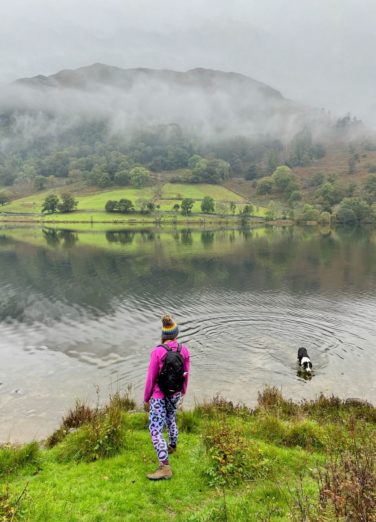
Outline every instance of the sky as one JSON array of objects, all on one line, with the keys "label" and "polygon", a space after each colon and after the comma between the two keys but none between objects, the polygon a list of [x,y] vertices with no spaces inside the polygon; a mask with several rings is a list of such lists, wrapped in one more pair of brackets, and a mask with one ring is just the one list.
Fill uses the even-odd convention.
[{"label": "sky", "polygon": [[0,4],[0,84],[8,83],[18,78],[40,74],[49,75],[63,69],[71,69],[97,62],[126,68],[137,67],[165,68],[183,71],[197,66],[243,73],[280,90],[285,97],[315,107],[323,107],[337,114],[351,113],[376,127],[376,0],[94,0],[2,0]]}]

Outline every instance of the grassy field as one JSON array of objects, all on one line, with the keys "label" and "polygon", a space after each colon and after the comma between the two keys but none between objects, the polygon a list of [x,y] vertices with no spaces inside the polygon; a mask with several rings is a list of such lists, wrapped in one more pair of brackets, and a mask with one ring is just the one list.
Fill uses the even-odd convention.
[{"label": "grassy field", "polygon": [[202,184],[177,184],[167,183],[162,188],[162,199],[176,199],[189,198],[201,200],[206,196],[210,196],[216,201],[225,201],[244,202],[244,198],[220,185]]},{"label": "grassy field", "polygon": [[[130,188],[126,187],[112,190],[99,191],[87,194],[73,193],[78,201],[77,210],[87,210],[104,211],[105,204],[109,200],[119,200],[123,198],[131,200],[137,208],[137,202],[141,199],[154,199],[155,187],[145,187],[140,189]],[[176,185],[168,183],[162,187],[160,200],[168,200],[169,205],[171,199],[176,197],[180,199],[187,198],[191,198],[201,200],[208,195],[217,201],[227,201],[242,202],[245,200],[240,196],[221,186],[211,185]],[[46,196],[50,193],[56,192],[58,193],[63,190],[56,191],[50,190],[31,195],[26,197],[14,200],[9,204],[5,205],[2,210],[6,212],[33,212],[37,213],[41,212],[43,202]],[[69,192],[69,186],[66,190]]]},{"label": "grassy field", "polygon": [[[374,431],[376,420],[376,409],[369,405],[348,405],[332,397],[298,405],[283,399],[276,388],[267,388],[260,394],[258,408],[252,411],[241,405],[236,406],[218,397],[207,403],[197,405],[193,411],[179,412],[178,417],[180,432],[178,451],[169,458],[174,475],[171,481],[149,482],[144,475],[156,468],[156,460],[147,427],[147,413],[128,413],[135,406],[127,394],[114,396],[106,408],[95,410],[76,406],[64,420],[61,427],[47,442],[52,449],[40,449],[36,443],[17,448],[3,447],[0,451],[0,516],[2,521],[21,520],[32,522],[118,521],[133,522],[145,521],[216,522],[220,521],[269,522],[299,521],[316,522],[374,520],[376,475],[372,459],[375,449]],[[352,512],[369,518],[335,518],[331,515],[337,507],[339,515]],[[80,426],[76,432],[67,434],[71,426]],[[331,466],[336,454],[336,467]]]},{"label": "grassy field", "polygon": [[[159,195],[156,191],[156,187],[146,187],[141,189],[129,188],[121,188],[113,190],[73,193],[78,202],[77,209],[74,213],[38,216],[42,209],[43,202],[46,196],[53,192],[61,192],[51,190],[42,192],[29,196],[13,200],[10,204],[5,205],[1,210],[6,213],[25,214],[22,218],[14,216],[0,215],[0,221],[6,221],[10,219],[23,220],[28,218],[27,214],[30,214],[31,221],[56,222],[82,222],[99,223],[106,222],[110,223],[149,222],[154,222],[161,217],[157,215],[142,216],[138,214],[126,215],[104,213],[104,207],[108,200],[130,199],[139,210],[139,200],[153,200],[158,205],[163,219],[169,221],[173,220],[194,222],[203,219],[197,214],[201,213],[201,201],[206,196],[210,196],[217,202],[228,202],[233,201],[236,205],[236,215],[240,212],[246,203],[244,198],[222,186],[205,184],[189,185],[165,183],[159,190]],[[183,198],[194,198],[193,215],[188,217],[173,213],[173,207],[176,203],[180,205]],[[264,217],[267,208],[254,206],[253,216]],[[168,213],[163,217],[164,212]]]}]

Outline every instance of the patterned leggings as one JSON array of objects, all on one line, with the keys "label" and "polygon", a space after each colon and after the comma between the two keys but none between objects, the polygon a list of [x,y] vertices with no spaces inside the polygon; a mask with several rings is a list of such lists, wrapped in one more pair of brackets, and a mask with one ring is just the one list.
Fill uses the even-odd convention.
[{"label": "patterned leggings", "polygon": [[176,413],[179,401],[181,397],[181,392],[169,398],[159,399],[150,398],[149,423],[149,429],[153,443],[159,462],[164,462],[168,460],[168,447],[162,433],[164,426],[167,425],[169,440],[169,444],[176,447],[178,435],[178,429],[176,423]]}]

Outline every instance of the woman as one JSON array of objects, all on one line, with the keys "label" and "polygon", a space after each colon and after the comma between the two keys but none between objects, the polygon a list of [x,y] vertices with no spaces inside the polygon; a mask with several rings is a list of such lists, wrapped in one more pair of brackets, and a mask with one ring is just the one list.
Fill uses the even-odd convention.
[{"label": "woman", "polygon": [[[155,347],[152,351],[145,385],[144,396],[145,407],[149,409],[149,429],[154,447],[159,461],[159,467],[155,473],[148,474],[147,478],[151,480],[170,479],[173,475],[169,464],[168,455],[176,451],[178,434],[176,422],[176,412],[181,397],[186,393],[189,371],[189,352],[186,346],[180,344],[176,341],[179,331],[178,326],[170,315],[166,314],[162,318],[162,344]],[[175,376],[171,374],[171,365],[177,367],[177,373],[182,372],[177,378],[179,381],[177,385],[173,384]],[[163,429],[166,424],[170,441],[168,446],[162,434]],[[170,394],[167,390],[164,379],[171,383]]]}]

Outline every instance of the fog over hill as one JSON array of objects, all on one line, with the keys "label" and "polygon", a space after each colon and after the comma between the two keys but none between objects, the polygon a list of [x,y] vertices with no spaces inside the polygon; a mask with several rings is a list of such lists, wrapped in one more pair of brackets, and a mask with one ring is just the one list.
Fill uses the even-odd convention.
[{"label": "fog over hill", "polygon": [[207,139],[237,135],[245,135],[249,137],[268,136],[288,139],[308,120],[318,119],[317,113],[284,98],[279,91],[258,81],[238,73],[198,68],[183,72],[141,68],[123,69],[102,64],[95,64],[73,70],[64,70],[50,76],[39,75],[32,78],[20,79],[2,90],[0,104],[1,123],[7,122],[14,133],[26,139],[57,133],[79,123],[83,119],[105,120],[108,124],[110,134],[162,124],[178,124],[183,130]]}]

